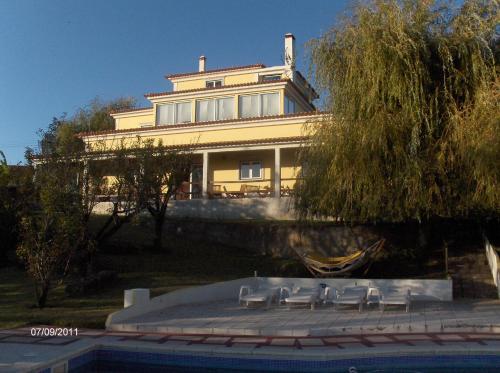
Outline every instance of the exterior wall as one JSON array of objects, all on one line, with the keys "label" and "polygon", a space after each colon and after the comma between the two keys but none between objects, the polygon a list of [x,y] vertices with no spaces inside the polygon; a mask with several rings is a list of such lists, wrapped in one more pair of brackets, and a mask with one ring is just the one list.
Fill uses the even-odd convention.
[{"label": "exterior wall", "polygon": [[227,126],[209,127],[194,129],[174,129],[170,130],[166,127],[164,132],[122,134],[106,136],[103,139],[106,147],[111,148],[120,142],[122,138],[126,138],[125,143],[132,144],[136,141],[136,137],[139,135],[144,139],[153,139],[156,141],[162,140],[164,145],[190,144],[235,141],[240,141],[299,136],[303,136],[303,129],[304,119],[301,121],[282,124],[277,122],[270,125],[265,122],[255,123],[247,127],[239,124],[234,126],[228,125]]},{"label": "exterior wall", "polygon": [[[222,153],[216,153],[210,154],[209,163],[209,183],[212,185],[220,185],[222,190],[224,186],[228,191],[239,191],[242,184],[255,185],[262,188],[266,186],[272,188],[272,182],[274,166],[274,151],[250,151],[252,152]],[[262,162],[263,169],[262,176],[262,180],[240,180],[240,163],[244,161],[258,161]]]},{"label": "exterior wall", "polygon": [[235,74],[218,76],[216,75],[211,76],[209,75],[202,78],[197,79],[175,80],[176,87],[176,91],[180,91],[193,89],[206,88],[206,81],[215,80],[223,80],[223,85],[230,85],[250,83],[258,81],[258,73],[243,73],[241,74]]},{"label": "exterior wall", "polygon": [[121,117],[115,118],[115,129],[120,130],[125,129],[136,128],[140,128],[141,124],[150,124],[155,125],[155,115],[153,111],[142,114],[138,115],[139,114],[133,114],[129,116],[125,117]]},{"label": "exterior wall", "polygon": [[206,78],[202,78],[204,79],[189,80],[183,81],[177,81],[176,84],[176,91],[180,91],[194,89],[205,88],[206,86]]},{"label": "exterior wall", "polygon": [[232,75],[226,76],[224,79],[224,84],[227,85],[231,85],[249,83],[258,81],[258,75],[255,73],[245,73],[247,74]]}]

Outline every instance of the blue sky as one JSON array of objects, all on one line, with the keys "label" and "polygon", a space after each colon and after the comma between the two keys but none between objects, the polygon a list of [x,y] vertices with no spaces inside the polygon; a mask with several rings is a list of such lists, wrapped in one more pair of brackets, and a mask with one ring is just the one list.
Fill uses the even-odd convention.
[{"label": "blue sky", "polygon": [[53,117],[66,112],[71,115],[77,108],[86,104],[97,95],[105,100],[123,96],[135,96],[140,106],[148,104],[142,94],[170,89],[169,83],[162,76],[171,73],[196,71],[198,57],[202,54],[207,55],[207,69],[258,63],[277,65],[282,63],[283,37],[286,32],[292,32],[296,37],[298,68],[306,73],[304,43],[328,30],[340,13],[350,5],[349,1],[326,0],[292,1],[241,1],[231,0],[191,1],[187,0],[161,1],[46,0],[0,0],[0,150],[4,151],[10,165],[23,161],[24,147],[37,145],[37,129],[46,127]]}]

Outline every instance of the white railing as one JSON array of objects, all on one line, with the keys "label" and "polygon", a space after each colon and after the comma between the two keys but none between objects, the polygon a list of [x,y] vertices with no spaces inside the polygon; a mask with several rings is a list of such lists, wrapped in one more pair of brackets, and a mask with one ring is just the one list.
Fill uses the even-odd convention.
[{"label": "white railing", "polygon": [[498,291],[498,296],[500,299],[500,260],[499,255],[495,248],[491,244],[486,236],[487,235],[483,235],[484,240],[487,259],[490,267],[495,285]]}]

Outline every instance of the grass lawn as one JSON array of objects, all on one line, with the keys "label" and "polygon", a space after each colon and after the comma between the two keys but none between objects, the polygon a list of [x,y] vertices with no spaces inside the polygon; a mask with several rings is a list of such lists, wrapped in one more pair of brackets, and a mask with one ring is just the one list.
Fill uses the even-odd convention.
[{"label": "grass lawn", "polygon": [[59,285],[49,293],[47,307],[41,310],[35,307],[32,282],[22,269],[14,267],[0,268],[0,328],[9,328],[30,325],[46,324],[71,327],[103,328],[107,315],[123,307],[123,290],[131,288],[143,287],[150,289],[153,297],[176,289],[244,277],[252,276],[255,269],[262,275],[282,275],[286,276],[303,275],[303,269],[293,261],[280,260],[254,254],[231,248],[221,247],[192,247],[188,244],[176,243],[172,254],[157,254],[145,251],[139,252],[119,253],[115,247],[112,252],[100,253],[98,257],[98,268],[118,271],[118,280],[92,294],[75,297],[65,296],[63,285]]}]

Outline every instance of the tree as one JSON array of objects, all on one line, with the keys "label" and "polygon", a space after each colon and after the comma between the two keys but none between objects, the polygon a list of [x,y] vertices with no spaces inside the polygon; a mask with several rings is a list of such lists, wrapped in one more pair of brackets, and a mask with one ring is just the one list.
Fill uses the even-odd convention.
[{"label": "tree", "polygon": [[41,308],[45,307],[49,292],[55,282],[61,279],[66,275],[71,260],[78,246],[78,242],[82,236],[81,212],[78,189],[72,178],[75,174],[74,169],[64,158],[56,155],[49,157],[38,158],[32,200],[26,202],[21,224],[21,234],[22,240],[17,249],[18,257],[24,261],[28,272],[34,280],[37,305]]},{"label": "tree", "polygon": [[137,204],[141,209],[144,208],[150,213],[154,220],[154,249],[158,251],[162,250],[162,235],[168,204],[170,199],[180,188],[182,183],[188,178],[192,161],[191,153],[187,151],[174,150],[170,147],[164,145],[161,141],[157,144],[150,140],[143,140],[139,139],[134,149],[134,155],[136,163],[136,172]]},{"label": "tree", "polygon": [[71,151],[80,151],[83,147],[83,142],[75,136],[77,133],[91,131],[98,131],[114,129],[114,120],[109,114],[114,111],[125,110],[134,108],[136,104],[136,99],[129,97],[122,97],[108,101],[104,101],[96,96],[88,105],[78,108],[72,116],[68,117],[66,113],[58,117],[53,118],[47,129],[41,129],[39,132],[41,136],[40,145],[40,153],[44,154],[56,152],[61,153]]},{"label": "tree", "polygon": [[378,222],[424,221],[433,217],[460,218],[498,216],[500,209],[499,171],[500,131],[498,61],[499,39],[495,29],[498,19],[497,1],[466,1],[457,9],[430,1],[389,1],[375,0],[360,5],[328,32],[310,43],[312,72],[318,85],[326,94],[325,107],[328,112],[320,122],[311,124],[312,145],[303,148],[299,157],[303,167],[304,178],[298,187],[297,206],[303,215],[319,214],[339,217],[348,222]]}]

